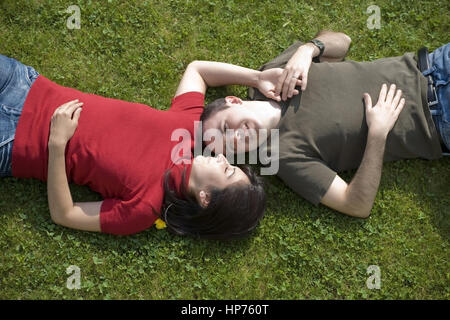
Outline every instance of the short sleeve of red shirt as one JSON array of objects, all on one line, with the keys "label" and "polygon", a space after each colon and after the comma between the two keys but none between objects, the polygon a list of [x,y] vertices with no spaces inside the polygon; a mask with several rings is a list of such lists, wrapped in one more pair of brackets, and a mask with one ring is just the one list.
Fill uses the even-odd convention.
[{"label": "short sleeve of red shirt", "polygon": [[193,91],[191,92],[187,92],[183,94],[179,95],[172,99],[172,103],[169,111],[174,112],[183,112],[193,114],[199,116],[203,112],[204,104],[204,94],[197,92]]},{"label": "short sleeve of red shirt", "polygon": [[149,228],[157,218],[157,216],[151,205],[143,201],[140,198],[136,197],[135,198],[125,201],[119,199],[111,198],[103,200],[100,211],[100,224],[102,233],[106,233],[120,235],[128,235],[137,233]]}]

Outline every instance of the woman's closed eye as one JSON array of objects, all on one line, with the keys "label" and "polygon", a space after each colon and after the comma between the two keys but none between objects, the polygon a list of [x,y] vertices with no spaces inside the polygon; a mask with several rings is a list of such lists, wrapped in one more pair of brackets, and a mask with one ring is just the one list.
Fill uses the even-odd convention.
[{"label": "woman's closed eye", "polygon": [[227,166],[225,169],[225,173],[228,179],[230,177],[234,174],[235,171],[235,168],[231,167],[232,166]]}]

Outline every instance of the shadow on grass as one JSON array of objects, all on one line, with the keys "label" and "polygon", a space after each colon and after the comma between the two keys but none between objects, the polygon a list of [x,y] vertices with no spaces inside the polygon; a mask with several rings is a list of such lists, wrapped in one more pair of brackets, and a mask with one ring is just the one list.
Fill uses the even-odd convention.
[{"label": "shadow on grass", "polygon": [[[447,157],[436,160],[416,159],[411,159],[384,163],[381,181],[376,201],[381,198],[382,200],[385,191],[398,190],[399,197],[405,194],[411,194],[418,207],[422,208],[430,213],[431,221],[439,235],[448,242],[450,242],[450,199],[449,195],[450,171],[450,158]],[[353,170],[342,174],[349,183],[357,170]],[[418,220],[425,218],[425,213],[421,210],[414,212]],[[403,203],[399,202],[396,209],[402,210]],[[365,220],[360,220],[363,224]]]},{"label": "shadow on grass", "polygon": [[[415,202],[420,207],[431,213],[431,220],[436,230],[442,238],[450,243],[450,199],[449,195],[450,167],[450,157],[431,161],[423,159],[411,159],[385,163],[376,201],[383,198],[384,191],[398,190],[398,198],[403,194],[412,194]],[[342,214],[323,205],[315,206],[297,195],[287,187],[276,177],[266,178],[266,187],[269,198],[277,199],[272,205],[274,210],[283,211],[289,209],[284,202],[291,202],[293,206],[301,207],[303,211],[293,215],[293,219],[298,218],[313,221],[320,219],[333,226],[336,231],[355,235],[371,221],[371,219],[359,219]],[[338,174],[348,183],[351,182],[356,170],[349,170]],[[414,212],[419,220],[423,218],[424,212]],[[401,211],[403,203],[398,203],[395,208]],[[283,194],[287,194],[285,198]]]},{"label": "shadow on grass", "polygon": [[[431,216],[431,220],[439,235],[448,242],[450,242],[450,199],[449,195],[450,187],[450,157],[444,157],[440,159],[431,161],[423,159],[405,160],[389,164],[391,169],[397,175],[386,181],[386,187],[391,187],[395,186],[403,191],[413,193],[420,207],[429,209]],[[423,218],[422,212],[417,212],[418,219]]]},{"label": "shadow on grass", "polygon": [[[145,252],[151,251],[155,248],[176,248],[183,247],[208,249],[197,252],[203,257],[213,256],[219,254],[223,259],[237,250],[244,252],[249,248],[250,238],[225,242],[195,239],[195,238],[172,235],[167,230],[158,230],[152,227],[137,234],[126,236],[118,236],[93,232],[80,231],[59,226],[52,222],[48,208],[46,184],[38,180],[30,179],[2,178],[0,186],[0,218],[5,215],[18,213],[26,217],[26,221],[35,232],[48,239],[50,233],[54,235],[50,237],[61,235],[58,241],[80,242],[89,247],[93,246],[95,251],[108,252],[114,251],[123,256],[130,251]],[[102,201],[101,195],[92,191],[86,186],[70,184],[71,193],[74,202],[91,201]]]},{"label": "shadow on grass", "polygon": [[[10,213],[20,212],[26,216],[31,227],[45,238],[50,233],[61,234],[63,239],[68,236],[90,246],[95,246],[96,250],[107,252],[113,250],[121,254],[131,251],[147,251],[153,247],[187,247],[191,249],[204,248],[197,253],[205,257],[219,255],[225,259],[238,251],[243,253],[250,248],[252,237],[228,242],[201,240],[171,235],[167,230],[157,230],[153,227],[135,235],[127,236],[118,236],[74,230],[55,225],[50,218],[47,201],[46,183],[31,179],[23,180],[12,178],[2,178],[0,186],[0,216]],[[450,230],[448,186],[448,182],[450,175],[450,158],[444,158],[436,161],[430,161],[418,159],[394,162],[386,164],[379,192],[396,187],[405,192],[413,192],[420,206],[430,209],[432,221],[441,237],[450,242]],[[272,215],[274,210],[284,215],[284,218],[300,219],[314,223],[318,218],[340,233],[357,235],[369,220],[357,219],[340,214],[321,205],[317,207],[300,198],[290,190],[276,177],[266,177],[265,182],[268,195],[268,215]],[[102,199],[100,195],[92,191],[88,187],[71,184],[70,187],[74,201],[98,201]],[[339,174],[348,182],[351,181],[354,171]],[[292,213],[299,207],[303,212]],[[259,227],[255,234],[262,233]],[[175,245],[166,245],[171,242]]]}]

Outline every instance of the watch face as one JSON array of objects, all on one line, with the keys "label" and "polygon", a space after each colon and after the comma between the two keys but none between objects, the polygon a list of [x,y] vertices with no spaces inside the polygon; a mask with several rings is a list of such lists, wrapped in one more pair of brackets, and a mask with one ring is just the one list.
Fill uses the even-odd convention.
[{"label": "watch face", "polygon": [[314,39],[309,42],[311,42],[316,45],[319,49],[320,50],[319,57],[323,54],[324,49],[324,45],[320,40]]}]

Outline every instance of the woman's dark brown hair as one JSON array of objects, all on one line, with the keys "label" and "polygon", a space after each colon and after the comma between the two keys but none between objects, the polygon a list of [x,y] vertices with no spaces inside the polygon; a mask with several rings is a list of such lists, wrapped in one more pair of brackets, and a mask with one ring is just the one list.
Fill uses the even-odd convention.
[{"label": "woman's dark brown hair", "polygon": [[[230,240],[244,237],[250,234],[257,226],[264,214],[266,206],[266,195],[264,191],[262,182],[249,166],[240,167],[250,180],[250,184],[236,183],[223,189],[214,189],[210,190],[211,194],[209,205],[205,207],[200,206],[196,199],[189,195],[187,191],[182,189],[182,195],[178,195],[176,191],[170,187],[170,169],[165,173],[164,182],[165,197],[161,217],[165,222],[169,231],[178,235],[199,237],[204,239],[223,240]],[[186,185],[184,171],[182,177],[182,186]]]}]

